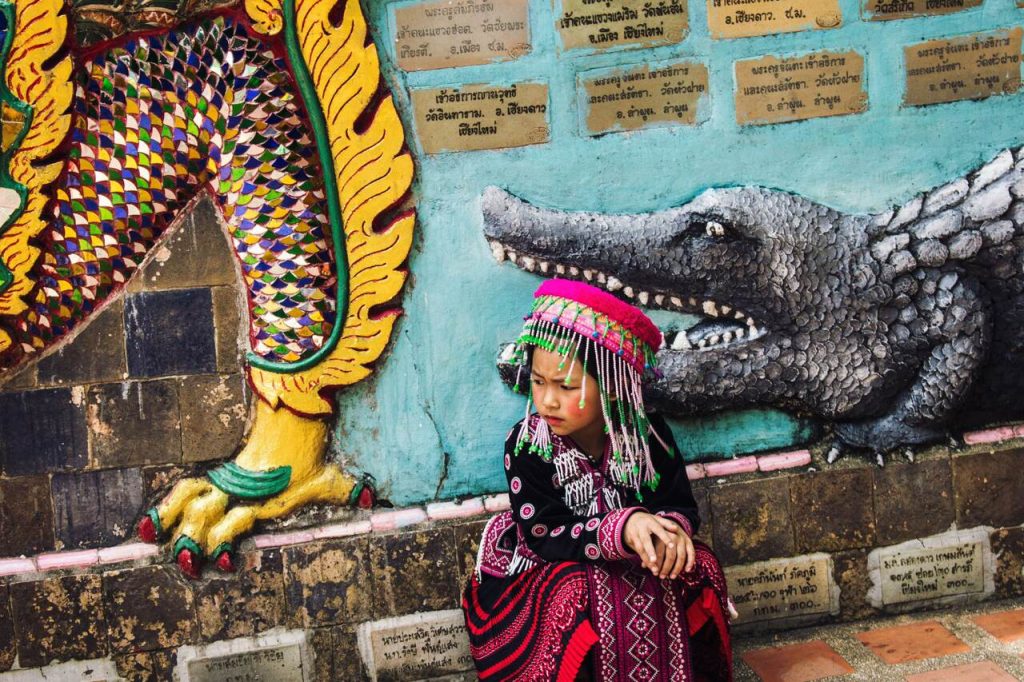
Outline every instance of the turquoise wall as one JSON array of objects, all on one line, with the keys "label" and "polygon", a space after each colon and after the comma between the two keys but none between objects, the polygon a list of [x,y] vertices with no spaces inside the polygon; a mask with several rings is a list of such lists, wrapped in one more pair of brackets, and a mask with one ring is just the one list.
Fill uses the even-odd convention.
[{"label": "turquoise wall", "polygon": [[[382,63],[404,120],[417,162],[418,235],[410,261],[411,275],[402,300],[406,315],[397,324],[391,347],[374,376],[339,396],[340,417],[333,449],[341,459],[376,476],[382,495],[399,504],[505,489],[499,454],[505,433],[522,414],[523,400],[501,385],[493,364],[499,343],[514,339],[538,279],[507,264],[496,264],[482,235],[479,196],[485,187],[496,184],[540,206],[613,212],[641,212],[682,204],[708,186],[757,184],[793,191],[847,212],[877,212],[977,167],[1003,148],[1024,144],[1024,94],[918,108],[901,108],[903,47],[927,39],[1023,25],[1024,13],[1012,0],[985,0],[982,7],[952,15],[872,23],[861,21],[858,0],[839,0],[845,21],[839,29],[720,41],[708,37],[705,0],[689,0],[690,33],[680,45],[592,54],[560,51],[550,0],[533,0],[529,11],[533,52],[513,62],[406,74],[393,67],[391,5],[369,0],[367,10],[381,49]],[[550,86],[550,141],[543,145],[508,150],[425,155],[418,151],[407,88],[545,80]],[[733,61],[768,54],[798,54],[822,49],[858,51],[865,55],[869,107],[865,114],[739,129],[734,120]],[[581,136],[576,74],[582,70],[679,58],[698,60],[709,66],[711,99],[706,121],[701,126],[663,128],[593,137]],[[800,443],[810,426],[771,411],[750,411],[672,425],[687,458],[713,458]]]}]

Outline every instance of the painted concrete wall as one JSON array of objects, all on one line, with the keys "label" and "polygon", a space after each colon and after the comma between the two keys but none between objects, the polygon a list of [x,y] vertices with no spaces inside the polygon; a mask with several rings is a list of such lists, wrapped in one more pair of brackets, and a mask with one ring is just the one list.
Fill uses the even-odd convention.
[{"label": "painted concrete wall", "polygon": [[[858,0],[840,0],[844,23],[837,29],[729,40],[713,40],[708,33],[705,2],[689,1],[690,33],[680,44],[645,50],[562,51],[555,29],[555,9],[546,0],[534,0],[529,8],[533,51],[516,61],[461,68],[405,73],[394,67],[392,3],[369,1],[367,10],[382,49],[382,61],[407,127],[417,162],[418,241],[410,262],[412,275],[402,301],[407,315],[398,324],[389,356],[371,379],[342,394],[334,450],[345,460],[375,475],[384,495],[397,504],[504,488],[498,454],[502,439],[523,408],[522,400],[502,386],[493,365],[499,343],[514,339],[538,279],[507,264],[495,264],[481,232],[480,193],[495,184],[540,206],[613,212],[641,212],[681,204],[709,186],[757,184],[796,192],[847,212],[879,212],[971,170],[1005,148],[1024,143],[1024,95],[903,109],[903,47],[928,39],[1024,25],[1024,12],[1010,0],[986,0],[981,7],[951,15],[869,23],[861,20]],[[546,144],[510,150],[425,155],[419,152],[407,89],[477,83],[502,84],[541,80],[550,84],[550,141]],[[869,109],[861,114],[741,129],[735,122],[733,62],[738,59],[822,50],[856,50],[865,55]],[[710,68],[710,104],[706,121],[697,127],[674,127],[590,137],[580,134],[582,116],[575,79],[582,70],[676,59],[700,60]],[[805,439],[810,426],[773,412],[755,411],[672,425],[688,458],[718,457],[785,446]]]}]

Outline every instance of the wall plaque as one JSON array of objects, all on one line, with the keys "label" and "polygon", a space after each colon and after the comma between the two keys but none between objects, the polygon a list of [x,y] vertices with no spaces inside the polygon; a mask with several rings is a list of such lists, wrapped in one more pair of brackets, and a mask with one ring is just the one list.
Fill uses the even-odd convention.
[{"label": "wall plaque", "polygon": [[407,71],[423,70],[482,64],[514,59],[530,51],[528,12],[528,0],[493,0],[489,2],[478,0],[439,0],[402,6],[394,9],[395,49],[398,66]]},{"label": "wall plaque", "polygon": [[827,554],[820,553],[797,557],[777,559],[740,566],[730,566],[725,571],[729,594],[740,615],[739,625],[762,621],[806,618],[838,613],[838,589],[833,582],[831,560]]},{"label": "wall plaque", "polygon": [[980,6],[983,0],[865,0],[862,13],[865,19],[873,21],[881,21],[921,16],[942,15]]},{"label": "wall plaque", "polygon": [[688,28],[687,0],[610,0],[598,2],[591,0],[551,0],[555,3],[556,25],[565,49],[584,48],[603,49],[616,46],[645,47],[677,43],[682,40]]},{"label": "wall plaque", "polygon": [[517,147],[542,143],[548,140],[548,85],[540,83],[522,83],[504,87],[472,85],[435,89],[411,90],[417,132],[424,151],[429,154],[445,151],[466,151]]},{"label": "wall plaque", "polygon": [[253,679],[263,682],[289,682],[307,678],[303,672],[301,651],[299,644],[289,644],[256,650],[234,653],[221,656],[195,659],[188,662],[189,682],[248,682]]},{"label": "wall plaque", "polygon": [[905,47],[906,85],[903,104],[916,106],[972,99],[981,99],[995,95],[1010,94],[1019,91],[1021,80],[1021,53],[1023,28],[1019,27],[1000,31],[929,41]]},{"label": "wall plaque", "polygon": [[736,117],[739,124],[767,124],[857,113],[867,109],[867,95],[864,82],[864,60],[862,55],[854,51],[840,53],[824,52],[784,58],[771,56],[735,62],[736,88]]},{"label": "wall plaque", "polygon": [[953,531],[937,536],[876,549],[869,554],[868,567],[873,585],[869,598],[873,606],[878,608],[911,603],[952,601],[986,596],[993,590],[993,570],[988,530],[982,528],[965,531]]},{"label": "wall plaque", "polygon": [[453,609],[385,619],[361,624],[357,629],[360,652],[374,680],[378,682],[431,678],[474,669],[462,610]]},{"label": "wall plaque", "polygon": [[645,65],[611,71],[591,72],[579,75],[586,106],[586,133],[593,135],[614,131],[625,131],[667,124],[693,125],[698,122],[698,110],[706,105],[708,88],[708,71],[705,65],[692,62],[677,62],[660,66]]},{"label": "wall plaque", "polygon": [[735,38],[818,29],[836,28],[842,23],[842,17],[838,0],[707,0],[709,28],[713,38]]}]

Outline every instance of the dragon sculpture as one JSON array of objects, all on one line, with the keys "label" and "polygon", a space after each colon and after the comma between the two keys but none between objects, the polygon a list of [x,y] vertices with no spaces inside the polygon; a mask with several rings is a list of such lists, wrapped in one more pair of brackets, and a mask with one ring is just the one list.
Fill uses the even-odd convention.
[{"label": "dragon sculpture", "polygon": [[848,448],[873,450],[880,465],[886,452],[942,439],[950,430],[1024,417],[1024,407],[1010,399],[1024,384],[1024,150],[1004,150],[980,169],[877,215],[849,215],[794,194],[757,187],[713,188],[680,207],[641,215],[615,215],[540,209],[494,187],[483,195],[484,232],[496,258],[535,273],[593,281],[645,307],[699,315],[701,320],[691,328],[666,330],[666,346],[658,354],[664,376],[652,386],[650,398],[669,413],[691,415],[750,406],[774,406],[833,422],[836,439],[829,460]]},{"label": "dragon sculpture", "polygon": [[372,493],[361,480],[325,458],[334,391],[365,378],[386,345],[399,310],[392,303],[403,285],[415,214],[401,206],[412,180],[413,164],[393,102],[381,85],[378,56],[357,0],[246,0],[243,4],[205,0],[139,0],[123,4],[77,1],[69,8],[59,0],[0,1],[3,20],[0,96],[6,120],[24,121],[21,130],[0,155],[0,189],[18,205],[0,228],[0,366],[10,370],[42,356],[115,298],[176,221],[202,194],[210,195],[223,215],[247,291],[250,350],[245,368],[257,399],[246,443],[233,459],[198,478],[183,478],[138,524],[143,539],[169,538],[179,566],[196,577],[205,558],[232,571],[234,543],[258,521],[281,517],[308,503],[372,503]]}]

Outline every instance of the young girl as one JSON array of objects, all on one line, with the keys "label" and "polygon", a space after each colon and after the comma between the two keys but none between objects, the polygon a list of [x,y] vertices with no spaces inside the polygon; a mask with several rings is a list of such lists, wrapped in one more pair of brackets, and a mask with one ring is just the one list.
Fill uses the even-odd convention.
[{"label": "young girl", "polygon": [[541,284],[516,349],[521,375],[528,373],[531,389],[524,418],[506,437],[504,460],[512,509],[489,520],[481,540],[476,574],[466,589],[463,604],[474,658],[481,680],[570,681],[575,679],[667,681],[732,680],[731,653],[725,614],[730,608],[719,564],[707,546],[692,539],[700,521],[683,462],[664,420],[644,410],[640,379],[653,370],[662,334],[640,310],[586,284],[556,279]]}]

